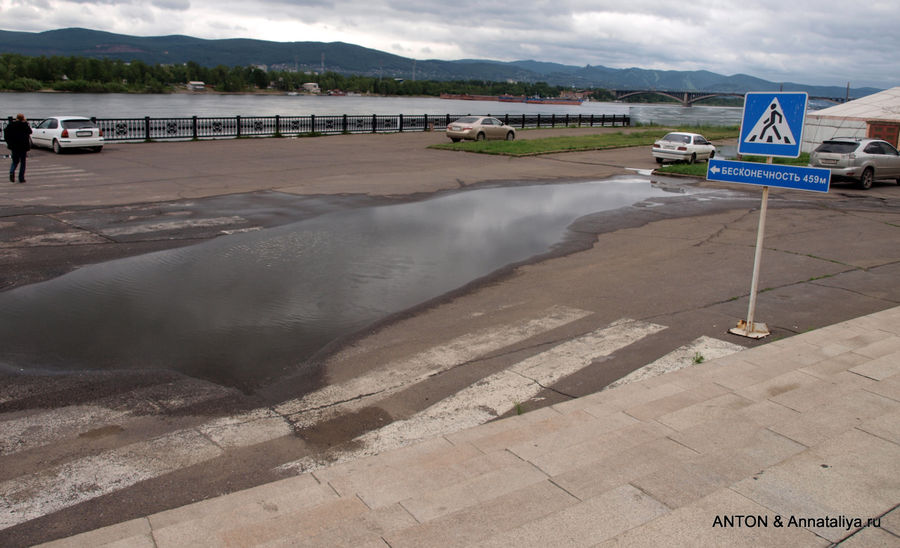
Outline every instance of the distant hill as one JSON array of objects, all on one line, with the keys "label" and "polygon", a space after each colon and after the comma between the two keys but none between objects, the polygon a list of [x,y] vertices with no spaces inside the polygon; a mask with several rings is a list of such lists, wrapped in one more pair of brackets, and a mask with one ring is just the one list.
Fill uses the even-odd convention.
[{"label": "distant hill", "polygon": [[[743,74],[726,76],[707,71],[666,71],[635,68],[615,69],[597,65],[581,67],[531,60],[508,62],[469,59],[456,61],[416,60],[343,42],[277,42],[247,39],[208,40],[180,35],[149,37],[130,36],[79,28],[70,28],[35,33],[0,30],[0,52],[36,56],[77,56],[141,61],[148,64],[181,64],[191,61],[210,67],[219,65],[234,66],[264,65],[271,70],[332,71],[337,73],[425,80],[471,80],[539,82],[581,88],[690,90],[739,92],[781,89],[785,91],[806,91],[815,96],[844,97],[847,88],[836,86],[812,86],[796,83],[774,83]],[[850,91],[851,97],[859,97],[880,91],[874,88],[857,88]]]}]

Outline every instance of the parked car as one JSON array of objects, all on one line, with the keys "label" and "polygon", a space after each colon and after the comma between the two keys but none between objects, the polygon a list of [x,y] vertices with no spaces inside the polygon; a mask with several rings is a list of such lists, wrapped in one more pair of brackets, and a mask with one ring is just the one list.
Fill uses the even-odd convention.
[{"label": "parked car", "polygon": [[870,189],[876,179],[894,179],[900,185],[900,154],[896,148],[886,141],[866,138],[835,138],[822,142],[810,155],[809,165],[813,167],[829,168],[833,179],[844,180],[855,180],[862,189]]},{"label": "parked car", "polygon": [[53,116],[46,119],[33,130],[32,141],[34,146],[52,149],[57,154],[61,153],[63,149],[72,148],[88,148],[96,152],[100,152],[104,144],[103,132],[94,122],[87,118],[75,116]]},{"label": "parked car", "polygon": [[715,156],[716,148],[706,138],[699,134],[680,132],[671,132],[653,144],[651,152],[657,163],[661,164],[665,161],[685,161],[689,163],[694,163],[698,160],[709,160]]},{"label": "parked car", "polygon": [[516,136],[516,132],[514,128],[505,124],[497,118],[482,116],[469,116],[458,119],[452,122],[447,128],[446,134],[454,143],[464,139],[479,141],[487,139],[497,139],[514,140]]}]

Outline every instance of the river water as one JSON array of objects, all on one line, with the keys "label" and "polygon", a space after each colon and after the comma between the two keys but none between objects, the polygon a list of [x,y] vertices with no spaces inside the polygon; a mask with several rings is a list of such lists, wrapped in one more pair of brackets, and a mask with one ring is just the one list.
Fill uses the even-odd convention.
[{"label": "river water", "polygon": [[297,96],[258,94],[238,95],[204,93],[152,95],[124,94],[14,93],[0,93],[0,115],[4,118],[21,112],[34,119],[63,114],[108,118],[217,116],[332,115],[394,115],[537,114],[577,115],[630,114],[634,123],[649,123],[683,125],[740,125],[742,108],[732,107],[627,104],[623,103],[587,102],[579,106],[451,100],[435,98],[324,96]]}]

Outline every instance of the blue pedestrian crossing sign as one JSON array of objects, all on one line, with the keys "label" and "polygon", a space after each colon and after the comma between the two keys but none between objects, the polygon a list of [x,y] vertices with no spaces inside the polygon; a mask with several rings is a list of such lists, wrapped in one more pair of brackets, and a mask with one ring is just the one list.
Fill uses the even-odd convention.
[{"label": "blue pedestrian crossing sign", "polygon": [[799,156],[809,95],[805,92],[748,92],[745,97],[738,152],[740,154],[795,158]]}]

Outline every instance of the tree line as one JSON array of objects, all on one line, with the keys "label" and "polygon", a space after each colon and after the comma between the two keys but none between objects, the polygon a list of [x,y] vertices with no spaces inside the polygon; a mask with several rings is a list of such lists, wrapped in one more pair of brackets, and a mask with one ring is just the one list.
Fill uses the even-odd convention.
[{"label": "tree line", "polygon": [[[566,88],[540,83],[517,82],[406,80],[326,72],[322,74],[285,71],[267,71],[255,66],[239,67],[216,66],[204,67],[194,61],[179,65],[150,65],[140,61],[127,62],[119,59],[102,59],[72,56],[28,56],[0,53],[0,90],[13,91],[36,91],[50,89],[57,91],[104,93],[165,93],[172,92],[192,81],[201,81],[216,91],[229,92],[242,92],[270,89],[288,92],[300,89],[304,83],[317,83],[322,90],[338,90],[363,94],[425,96],[437,96],[443,93],[462,94],[536,96],[557,97]],[[613,100],[613,95],[605,90],[594,90],[594,98],[598,100]]]}]

